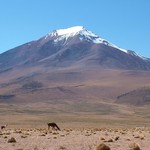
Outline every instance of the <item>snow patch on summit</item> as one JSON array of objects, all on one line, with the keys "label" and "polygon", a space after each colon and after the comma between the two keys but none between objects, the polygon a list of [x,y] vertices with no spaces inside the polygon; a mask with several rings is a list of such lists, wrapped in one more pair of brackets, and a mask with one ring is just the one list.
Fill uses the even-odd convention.
[{"label": "snow patch on summit", "polygon": [[56,34],[59,36],[68,34],[73,35],[74,35],[82,30],[84,30],[84,27],[82,26],[77,26],[69,28],[66,29],[62,29],[56,30]]},{"label": "snow patch on summit", "polygon": [[71,27],[66,29],[59,29],[54,31],[50,33],[49,32],[49,36],[57,36],[57,38],[53,41],[56,43],[62,40],[66,41],[69,40],[67,39],[76,35],[79,35],[80,40],[84,40],[98,44],[105,44],[105,45],[113,47],[122,51],[126,53],[128,53],[128,51],[124,49],[122,49],[115,45],[102,38],[101,38],[92,32],[86,29],[82,26],[73,26],[75,27]]},{"label": "snow patch on summit", "polygon": [[[47,37],[52,37],[56,45],[58,43],[56,42],[63,41],[64,44],[66,44],[68,39],[77,35],[78,35],[80,40],[84,40],[98,44],[103,44],[117,49],[125,53],[130,54],[129,50],[123,49],[100,37],[92,32],[88,30],[82,26],[73,26],[75,27],[70,27],[70,28],[54,30],[54,31],[49,33],[49,34],[45,36],[45,39],[49,38]],[[141,59],[146,59],[143,57],[138,55],[138,57],[143,58]],[[138,54],[131,54],[135,56]]]}]

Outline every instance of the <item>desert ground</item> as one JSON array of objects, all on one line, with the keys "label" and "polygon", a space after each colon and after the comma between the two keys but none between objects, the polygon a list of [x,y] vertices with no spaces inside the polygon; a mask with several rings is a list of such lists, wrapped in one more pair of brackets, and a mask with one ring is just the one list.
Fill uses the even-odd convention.
[{"label": "desert ground", "polygon": [[[21,104],[17,105],[13,104],[0,104],[0,125],[9,124],[5,129],[0,129],[0,150],[66,150],[102,150],[97,148],[100,144],[104,143],[105,145],[109,146],[111,150],[140,150],[133,147],[137,146],[142,150],[150,150],[149,144],[150,142],[150,131],[149,106],[140,107],[126,106],[118,104],[97,103],[88,108],[87,104],[85,102],[83,106],[78,105],[78,107],[67,103],[68,109],[66,109],[61,106],[54,109],[54,103],[52,106],[48,103],[44,104],[40,103],[39,105],[35,104],[26,105]],[[56,122],[59,127],[60,127],[61,131],[48,130],[47,125],[48,122]],[[84,105],[84,109],[82,113],[82,111]]]},{"label": "desert ground", "polygon": [[[101,72],[87,72],[92,78],[91,80],[84,78],[84,74],[78,77],[78,73],[76,80],[71,78],[73,73],[62,73],[60,72],[47,77],[50,80],[42,80],[43,85],[48,84],[49,86],[34,90],[21,88],[25,81],[19,80],[15,81],[9,80],[12,82],[5,85],[1,85],[1,98],[7,98],[5,95],[15,94],[15,98],[0,100],[0,125],[9,124],[5,129],[0,130],[0,150],[66,150],[101,150],[96,147],[103,143],[110,147],[111,150],[140,150],[132,148],[137,144],[141,150],[150,150],[150,112],[149,114],[150,105],[146,105],[143,101],[142,105],[124,105],[115,101],[114,97],[115,97],[123,93],[129,92],[144,86],[149,86],[149,80],[150,78],[149,73],[140,73],[139,77],[135,72],[123,72],[113,71],[111,72],[106,70]],[[62,131],[47,130],[47,122],[56,122]],[[94,77],[98,74],[98,77]],[[6,78],[10,80],[10,77]],[[34,80],[37,81],[36,77]]]},{"label": "desert ground", "polygon": [[25,129],[21,128],[11,129],[5,129],[0,131],[0,149],[3,150],[106,150],[104,149],[98,149],[98,146],[103,143],[108,146],[111,150],[148,150],[150,149],[149,145],[150,141],[150,128],[146,127],[140,127],[136,128],[132,128],[128,129],[126,128],[122,129],[102,128],[88,128],[90,129],[84,128],[77,129],[73,128],[65,128],[60,130],[62,131],[57,131],[49,130],[45,128],[33,128]]}]

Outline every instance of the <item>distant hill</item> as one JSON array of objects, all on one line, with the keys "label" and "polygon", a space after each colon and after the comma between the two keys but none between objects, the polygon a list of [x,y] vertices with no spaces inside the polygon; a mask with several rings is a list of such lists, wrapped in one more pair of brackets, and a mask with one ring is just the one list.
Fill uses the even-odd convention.
[{"label": "distant hill", "polygon": [[148,104],[146,105],[150,104],[150,87],[145,87],[141,88],[131,91],[127,93],[125,93],[117,97],[117,101],[115,102],[120,103],[118,102],[122,103],[131,104],[140,106],[144,104]]}]

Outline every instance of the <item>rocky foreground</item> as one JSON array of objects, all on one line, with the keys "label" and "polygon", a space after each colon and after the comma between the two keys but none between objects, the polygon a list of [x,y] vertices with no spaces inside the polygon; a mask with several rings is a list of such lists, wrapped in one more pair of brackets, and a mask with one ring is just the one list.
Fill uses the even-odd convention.
[{"label": "rocky foreground", "polygon": [[108,128],[92,129],[63,129],[60,131],[56,131],[44,129],[6,129],[0,130],[0,150],[150,150],[150,128],[144,127],[139,127],[141,128],[127,129],[112,129]]}]

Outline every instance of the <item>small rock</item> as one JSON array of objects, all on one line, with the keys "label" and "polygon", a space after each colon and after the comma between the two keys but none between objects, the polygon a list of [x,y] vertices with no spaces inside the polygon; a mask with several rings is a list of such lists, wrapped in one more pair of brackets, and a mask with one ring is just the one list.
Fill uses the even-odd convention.
[{"label": "small rock", "polygon": [[134,143],[133,143],[129,145],[130,149],[133,150],[141,150],[138,144]]},{"label": "small rock", "polygon": [[5,136],[4,136],[5,139],[9,137]]},{"label": "small rock", "polygon": [[37,146],[35,146],[34,150],[39,150]]},{"label": "small rock", "polygon": [[95,150],[111,150],[110,147],[109,147],[103,143],[101,144],[95,148],[97,149]]},{"label": "small rock", "polygon": [[128,141],[131,141],[131,139],[129,138],[125,139]]},{"label": "small rock", "polygon": [[119,137],[120,136],[115,137],[114,141],[115,140],[116,142],[119,138]]},{"label": "small rock", "polygon": [[105,140],[105,138],[101,137],[101,140]]},{"label": "small rock", "polygon": [[40,135],[38,136],[46,136],[44,133]]},{"label": "small rock", "polygon": [[140,136],[138,135],[136,136],[133,137],[135,138],[140,138]]},{"label": "small rock", "polygon": [[114,142],[112,141],[114,140],[110,139],[106,142]]},{"label": "small rock", "polygon": [[25,135],[21,135],[21,138],[27,138],[27,136]]},{"label": "small rock", "polygon": [[16,143],[16,141],[14,137],[10,137],[12,138],[8,140],[8,143]]}]

